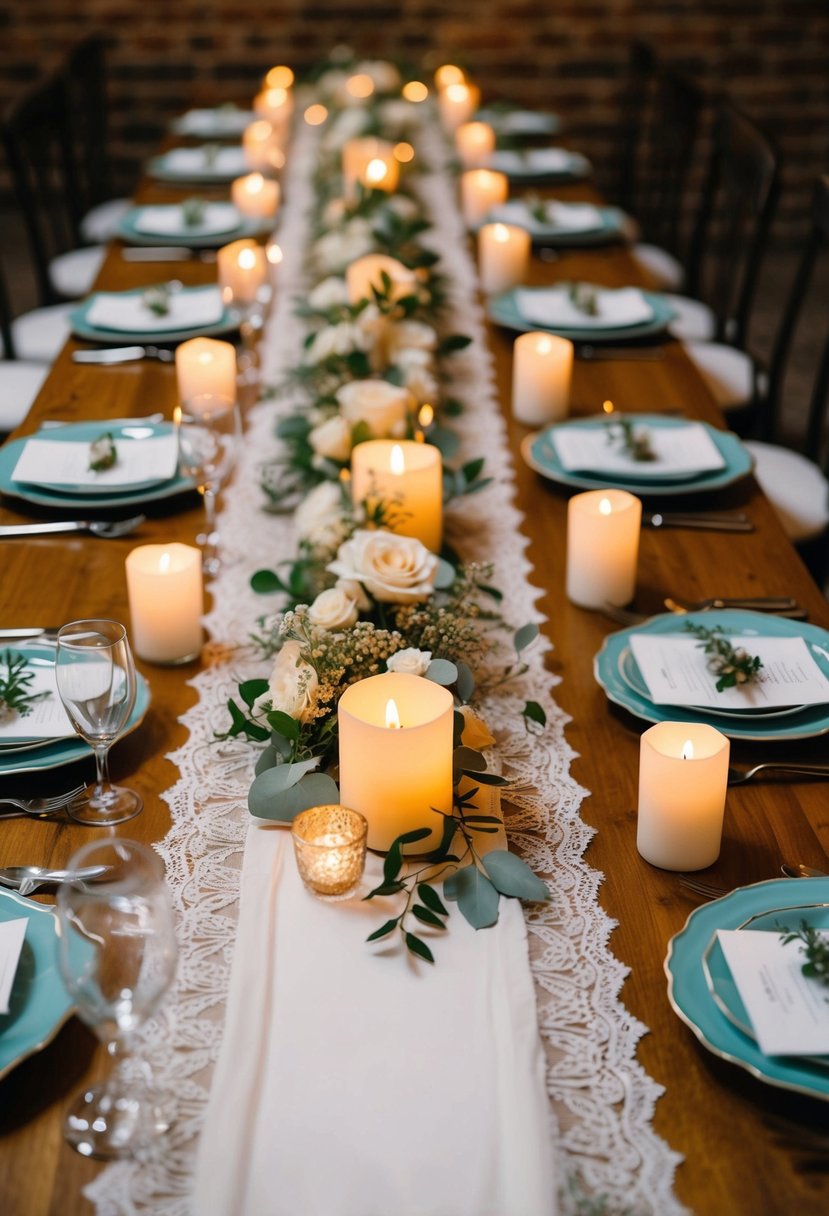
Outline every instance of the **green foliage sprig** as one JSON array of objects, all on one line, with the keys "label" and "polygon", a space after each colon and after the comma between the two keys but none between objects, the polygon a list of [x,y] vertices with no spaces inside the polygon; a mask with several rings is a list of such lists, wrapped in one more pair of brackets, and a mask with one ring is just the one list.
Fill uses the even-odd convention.
[{"label": "green foliage sprig", "polygon": [[573,282],[568,285],[568,296],[570,301],[576,309],[585,315],[593,317],[598,316],[599,311],[598,304],[598,291],[593,285],[581,282]]},{"label": "green foliage sprig", "polygon": [[88,470],[97,472],[112,468],[117,463],[117,448],[115,444],[114,437],[111,432],[106,432],[90,443]]},{"label": "green foliage sprig", "polygon": [[829,986],[829,938],[802,919],[798,930],[782,930],[781,941],[785,945],[793,941],[801,941],[800,952],[806,959],[801,968],[802,974],[807,977],[817,979],[823,984]]},{"label": "green foliage sprig", "polygon": [[144,307],[157,316],[165,316],[170,313],[172,288],[168,283],[161,283],[148,288],[143,292],[142,301]]},{"label": "green foliage sprig", "polygon": [[637,431],[631,419],[621,416],[615,416],[610,418],[605,422],[605,426],[609,443],[619,447],[636,462],[653,462],[656,458],[656,454],[651,445],[650,436],[647,430],[642,429]]},{"label": "green foliage sprig", "polygon": [[6,648],[0,655],[0,722],[10,721],[16,714],[23,717],[28,715],[35,704],[46,699],[51,695],[48,690],[38,693],[32,693],[30,687],[35,673],[27,667],[26,658]]},{"label": "green foliage sprig", "polygon": [[743,647],[735,648],[720,625],[709,629],[692,621],[685,621],[685,629],[699,639],[699,645],[709,657],[707,667],[717,678],[716,688],[718,692],[730,687],[741,686],[753,680],[763,665],[760,657],[750,655]]}]

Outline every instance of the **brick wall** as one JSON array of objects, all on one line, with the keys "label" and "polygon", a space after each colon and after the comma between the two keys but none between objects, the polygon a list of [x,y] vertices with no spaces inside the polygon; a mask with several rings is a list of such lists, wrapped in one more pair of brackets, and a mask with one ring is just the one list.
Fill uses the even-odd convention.
[{"label": "brick wall", "polygon": [[111,143],[119,191],[127,191],[143,159],[153,150],[171,117],[194,101],[248,98],[264,68],[284,60],[300,69],[316,62],[336,43],[346,42],[365,55],[403,58],[421,67],[452,59],[467,66],[488,95],[559,110],[567,120],[574,143],[594,159],[600,186],[611,190],[617,161],[619,100],[624,84],[628,44],[633,37],[649,38],[662,56],[727,91],[769,130],[783,155],[786,175],[775,236],[784,243],[802,233],[812,178],[829,168],[829,8],[825,0],[358,0],[101,0],[0,0],[0,105],[5,106],[21,87],[58,62],[63,51],[85,32],[101,28],[108,36]]}]

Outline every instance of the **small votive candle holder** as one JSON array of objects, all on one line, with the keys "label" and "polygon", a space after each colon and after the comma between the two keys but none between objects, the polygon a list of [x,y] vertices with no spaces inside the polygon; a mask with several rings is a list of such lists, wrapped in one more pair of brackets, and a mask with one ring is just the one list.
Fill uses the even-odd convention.
[{"label": "small votive candle holder", "polygon": [[368,823],[363,815],[342,805],[333,804],[319,806],[300,812],[292,822],[292,836],[298,870],[303,883],[316,896],[327,899],[342,899],[354,892],[361,881],[365,865]]}]

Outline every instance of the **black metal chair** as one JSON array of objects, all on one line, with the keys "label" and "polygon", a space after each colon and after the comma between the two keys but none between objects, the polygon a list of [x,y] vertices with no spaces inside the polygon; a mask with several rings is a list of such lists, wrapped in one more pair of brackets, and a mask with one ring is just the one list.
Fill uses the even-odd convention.
[{"label": "black metal chair", "polygon": [[41,387],[49,370],[48,364],[17,359],[14,338],[12,319],[4,278],[0,267],[0,438],[15,429],[25,418]]},{"label": "black metal chair", "polygon": [[621,101],[621,115],[619,175],[616,192],[618,202],[629,214],[635,214],[639,200],[637,190],[640,178],[640,162],[645,134],[649,100],[657,64],[656,54],[651,45],[645,41],[636,39],[630,45],[627,77]]}]

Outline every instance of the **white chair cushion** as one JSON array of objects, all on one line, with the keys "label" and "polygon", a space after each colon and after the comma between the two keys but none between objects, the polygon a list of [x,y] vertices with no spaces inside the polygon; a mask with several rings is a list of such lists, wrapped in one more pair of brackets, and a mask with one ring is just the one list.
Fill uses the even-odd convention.
[{"label": "white chair cushion", "polygon": [[83,217],[80,227],[84,240],[90,243],[105,243],[112,239],[116,236],[119,222],[132,206],[131,200],[126,198],[119,198],[105,201],[93,208]]},{"label": "white chair cushion", "polygon": [[11,322],[12,334],[18,359],[38,363],[51,364],[60,352],[70,333],[68,318],[69,311],[77,306],[77,300],[36,310],[23,314]]},{"label": "white chair cushion", "polygon": [[688,341],[698,340],[707,341],[714,338],[716,331],[716,318],[712,310],[702,302],[689,297],[668,293],[664,298],[677,315],[669,326],[669,332],[679,340]]},{"label": "white chair cushion", "polygon": [[106,250],[104,246],[91,246],[70,251],[55,258],[49,263],[49,275],[52,286],[56,292],[68,299],[87,295],[93,286],[105,258]]},{"label": "white chair cushion", "polygon": [[720,408],[725,412],[748,405],[752,401],[754,385],[754,365],[750,356],[745,353],[725,344],[710,342],[686,341],[683,346],[697,368]]},{"label": "white chair cushion", "polygon": [[630,253],[641,269],[650,275],[656,287],[661,290],[675,292],[680,290],[684,282],[685,274],[680,262],[666,250],[658,246],[645,243],[637,243],[631,248]]},{"label": "white chair cushion", "polygon": [[48,365],[5,360],[0,362],[0,432],[4,433],[12,431],[25,419],[49,371]]},{"label": "white chair cushion", "polygon": [[801,454],[781,446],[751,441],[746,444],[755,462],[754,475],[779,517],[790,539],[794,542],[803,542],[819,536],[829,525],[829,482],[813,462]]}]

